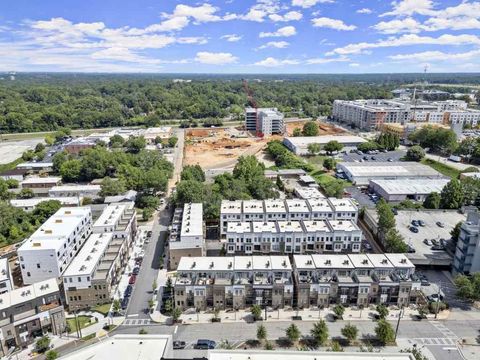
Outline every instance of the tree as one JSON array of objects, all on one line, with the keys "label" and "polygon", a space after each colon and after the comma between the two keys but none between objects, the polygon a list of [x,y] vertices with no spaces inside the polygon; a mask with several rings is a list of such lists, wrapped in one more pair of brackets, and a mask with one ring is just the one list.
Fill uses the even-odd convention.
[{"label": "tree", "polygon": [[64,151],[60,151],[62,152],[58,152],[53,156],[52,161],[53,165],[52,167],[53,171],[57,174],[60,174],[60,170],[63,163],[67,161],[68,159],[67,153]]},{"label": "tree", "polygon": [[78,182],[81,178],[82,165],[79,159],[73,159],[71,160],[67,160],[61,165],[60,170],[60,174],[62,178],[63,181],[68,182]]},{"label": "tree", "polygon": [[201,182],[205,182],[205,174],[202,168],[198,164],[196,165],[187,165],[183,167],[181,174],[181,180],[193,180]]},{"label": "tree", "polygon": [[390,207],[383,198],[377,202],[376,207],[378,218],[378,231],[381,238],[383,239],[387,232],[391,229],[395,227],[395,218],[393,213]]},{"label": "tree", "polygon": [[450,233],[452,241],[452,244],[456,246],[457,243],[461,232],[461,227],[463,223],[462,221],[461,221],[457,223],[451,231]]},{"label": "tree", "polygon": [[337,352],[342,352],[344,351],[343,348],[338,341],[332,341],[330,348],[326,351]]},{"label": "tree", "polygon": [[172,314],[172,318],[174,322],[177,322],[180,318],[180,317],[182,314],[182,310],[179,308],[177,307],[173,309]]},{"label": "tree", "polygon": [[463,204],[464,196],[462,187],[460,181],[456,179],[452,179],[442,190],[441,195],[440,207],[443,209],[456,209],[460,208]]},{"label": "tree", "polygon": [[18,193],[17,197],[21,199],[29,199],[34,197],[35,195],[32,189],[28,188],[22,188],[20,192]]},{"label": "tree", "polygon": [[385,344],[390,344],[394,342],[395,340],[395,333],[390,323],[383,319],[378,321],[377,325],[375,328],[375,333],[379,341],[380,341]]},{"label": "tree", "polygon": [[115,299],[112,304],[112,310],[114,314],[116,314],[120,311],[121,305],[120,301],[119,299]]},{"label": "tree", "polygon": [[414,161],[418,162],[422,160],[425,156],[425,152],[423,148],[417,145],[414,145],[407,150],[406,159],[409,161]]},{"label": "tree", "polygon": [[31,161],[35,158],[35,154],[33,150],[28,150],[24,152],[23,152],[22,156],[22,160],[27,161]]},{"label": "tree", "polygon": [[126,141],[124,145],[127,149],[127,151],[134,154],[138,153],[146,147],[146,141],[144,137],[143,136],[140,136],[136,137],[131,137]]},{"label": "tree", "polygon": [[333,311],[336,317],[340,319],[342,319],[345,311],[345,307],[343,305],[339,304],[337,304],[333,309]]},{"label": "tree", "polygon": [[37,143],[37,145],[35,147],[35,153],[41,152],[45,150],[45,145],[42,143]]},{"label": "tree", "polygon": [[251,313],[254,320],[254,321],[263,319],[262,318],[262,310],[260,306],[261,305],[254,304],[251,308]]},{"label": "tree", "polygon": [[19,187],[19,181],[15,179],[7,179],[6,181],[5,179],[6,186],[7,184],[8,189],[15,189]]},{"label": "tree", "polygon": [[319,321],[313,324],[313,328],[310,331],[310,333],[317,346],[323,346],[326,342],[328,340],[329,334],[328,328],[326,322],[323,320],[319,320]]},{"label": "tree", "polygon": [[173,303],[171,299],[166,299],[164,303],[164,307],[166,314],[171,315],[173,311]]},{"label": "tree", "polygon": [[297,326],[293,323],[286,329],[286,336],[290,342],[294,343],[298,341],[301,335],[300,331]]},{"label": "tree", "polygon": [[378,314],[380,319],[386,319],[387,315],[388,317],[389,311],[388,309],[384,304],[380,304],[376,306],[376,310]]},{"label": "tree", "polygon": [[57,200],[46,200],[48,201],[43,201],[36,205],[33,211],[32,212],[33,217],[37,219],[40,223],[44,222],[59,210],[62,206],[61,202]]},{"label": "tree", "polygon": [[444,154],[449,154],[453,152],[457,146],[457,141],[455,132],[451,130],[432,126],[425,126],[415,131],[409,135],[409,139],[414,142],[419,144],[423,148],[430,148],[434,152],[438,152]]},{"label": "tree", "polygon": [[51,135],[50,134],[48,135],[44,138],[45,143],[49,146],[53,145],[55,141],[55,138]]},{"label": "tree", "polygon": [[169,147],[175,147],[178,141],[178,138],[175,136],[173,136],[168,139],[168,143]]},{"label": "tree", "polygon": [[293,131],[293,135],[294,137],[298,137],[302,136],[302,130],[299,128],[295,128]]},{"label": "tree", "polygon": [[433,193],[428,194],[423,203],[423,206],[428,209],[439,209],[441,200],[441,198],[440,194],[436,192],[431,192]]},{"label": "tree", "polygon": [[260,163],[256,157],[252,155],[247,156],[240,156],[234,169],[233,174],[234,178],[242,178],[247,181],[250,181],[250,179],[255,179],[259,177],[264,175],[265,167],[263,163]]},{"label": "tree", "polygon": [[351,325],[350,323],[346,325],[341,329],[342,336],[343,335],[350,343],[355,340],[357,340],[356,339],[358,335],[358,329],[355,325]]},{"label": "tree", "polygon": [[124,181],[121,179],[113,179],[109,177],[104,177],[101,183],[101,187],[100,196],[103,197],[109,196],[113,196],[125,193],[126,191],[126,187]]},{"label": "tree", "polygon": [[463,299],[469,300],[473,300],[478,297],[475,293],[475,289],[472,283],[468,277],[464,275],[460,275],[455,278],[455,284],[457,288],[457,296],[458,296]]},{"label": "tree", "polygon": [[313,156],[314,155],[318,154],[321,150],[321,145],[316,143],[309,143],[307,147],[308,153]]},{"label": "tree", "polygon": [[335,159],[330,157],[325,159],[324,159],[323,163],[323,167],[328,170],[332,170],[335,169],[336,163]]},{"label": "tree", "polygon": [[113,148],[118,148],[123,146],[125,142],[125,139],[120,135],[116,134],[109,138],[110,146]]},{"label": "tree", "polygon": [[325,150],[328,154],[332,154],[333,152],[337,152],[342,150],[343,149],[343,145],[337,141],[335,140],[331,140],[324,145],[323,150]]},{"label": "tree", "polygon": [[48,336],[43,336],[35,342],[35,350],[40,353],[45,353],[49,348],[51,340],[50,339]]},{"label": "tree", "polygon": [[264,325],[259,325],[257,328],[257,334],[256,332],[257,340],[259,340],[261,342],[265,340],[266,340],[267,336],[267,331]]},{"label": "tree", "polygon": [[50,350],[45,353],[46,360],[53,360],[57,359],[59,355],[57,351],[53,350]]},{"label": "tree", "polygon": [[404,242],[404,238],[403,237],[398,231],[396,228],[390,228],[387,232],[384,237],[385,248],[386,252],[391,253],[403,253],[407,252],[408,248],[407,244]]},{"label": "tree", "polygon": [[303,127],[302,134],[305,136],[318,136],[319,132],[319,130],[318,125],[316,121],[309,121],[305,123]]}]

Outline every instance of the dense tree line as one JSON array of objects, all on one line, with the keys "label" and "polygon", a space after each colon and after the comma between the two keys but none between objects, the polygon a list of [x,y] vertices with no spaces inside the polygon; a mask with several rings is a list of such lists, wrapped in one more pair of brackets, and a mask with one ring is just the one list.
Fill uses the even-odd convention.
[{"label": "dense tree line", "polygon": [[[171,79],[163,77],[127,76],[50,75],[42,77],[27,74],[17,77],[16,81],[0,81],[0,132],[54,131],[61,127],[69,127],[73,129],[131,125],[156,125],[167,119],[211,119],[206,122],[212,125],[220,125],[221,121],[211,120],[230,116],[241,119],[247,100],[240,78],[228,79],[219,77],[199,78],[189,83],[174,83]],[[313,117],[330,114],[332,102],[336,99],[381,98],[391,97],[390,91],[394,86],[384,84],[380,81],[369,83],[356,82],[355,78],[341,82],[333,78],[312,80],[301,77],[294,81],[277,82],[273,81],[251,82],[250,85],[259,106],[277,107],[288,115]]]}]

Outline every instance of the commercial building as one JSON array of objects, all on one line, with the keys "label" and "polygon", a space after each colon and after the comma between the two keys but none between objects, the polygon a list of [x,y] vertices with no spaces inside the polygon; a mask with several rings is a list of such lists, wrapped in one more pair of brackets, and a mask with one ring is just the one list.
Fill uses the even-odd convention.
[{"label": "commercial building", "polygon": [[223,200],[221,204],[220,215],[220,220],[221,224],[220,229],[222,236],[226,233],[229,222],[268,222],[278,220],[283,221],[314,220],[350,220],[356,222],[358,218],[358,209],[351,199],[319,198],[314,198],[310,199],[290,199],[284,200],[280,199],[266,200],[234,200],[236,201]]},{"label": "commercial building", "polygon": [[307,200],[308,199],[321,199],[326,197],[315,187],[297,187],[293,190],[295,194],[298,198]]},{"label": "commercial building", "polygon": [[33,176],[26,179],[20,182],[20,187],[23,189],[31,189],[36,196],[48,195],[49,189],[55,186],[60,185],[61,181],[61,177],[45,177]]},{"label": "commercial building", "polygon": [[128,260],[137,231],[136,215],[133,203],[121,204],[114,204],[106,207],[103,212],[93,225],[93,232],[63,274],[62,279],[64,286],[66,300],[70,311],[74,310],[83,309],[110,302],[113,290],[118,283],[122,272]]},{"label": "commercial building", "polygon": [[16,166],[17,170],[18,169],[28,170],[33,172],[46,171],[51,171],[53,167],[53,163],[51,162],[25,162]]},{"label": "commercial building", "polygon": [[183,309],[192,308],[204,310],[208,308],[229,309],[240,309],[247,308],[254,304],[263,305],[275,308],[292,307],[294,290],[291,264],[287,256],[236,256],[234,257],[182,257],[177,269],[177,276],[174,281],[174,292],[175,306]]},{"label": "commercial building", "polygon": [[6,292],[8,292],[14,289],[13,279],[12,276],[8,262],[8,260],[6,257],[0,259],[0,294],[2,294]]},{"label": "commercial building", "polygon": [[101,190],[101,185],[90,185],[72,184],[70,185],[65,185],[55,186],[50,189],[48,193],[50,197],[85,197],[93,199],[94,198],[98,198]]},{"label": "commercial building", "polygon": [[404,353],[368,352],[342,352],[320,351],[300,351],[280,350],[276,349],[275,351],[261,350],[237,350],[218,350],[209,350],[209,360],[415,360],[415,357],[409,353]]},{"label": "commercial building", "polygon": [[269,136],[273,134],[282,134],[285,132],[284,119],[284,115],[275,108],[245,108],[245,126],[246,130],[253,131],[262,136]]},{"label": "commercial building", "polygon": [[79,154],[81,151],[95,147],[96,145],[99,140],[94,139],[86,137],[82,137],[82,138],[73,139],[68,143],[64,145],[64,149],[67,153],[72,154]]},{"label": "commercial building", "polygon": [[300,221],[236,222],[228,222],[226,236],[227,241],[226,250],[228,254],[269,254],[273,253],[284,254],[293,254],[335,252],[360,252],[362,236],[362,232],[352,220],[300,220]]},{"label": "commercial building", "polygon": [[6,293],[0,294],[0,334],[3,334],[0,338],[0,350],[2,355],[6,355],[10,349],[17,347],[25,347],[33,342],[36,336],[41,336],[45,331],[49,331],[56,335],[61,334],[65,329],[66,324],[65,320],[64,309],[61,303],[61,297],[59,289],[55,279],[43,280],[32,285],[16,289]]},{"label": "commercial building", "polygon": [[352,162],[337,163],[337,172],[344,174],[347,179],[357,186],[365,186],[369,184],[370,180],[384,180],[407,179],[442,179],[444,176],[429,166],[414,162],[364,162],[360,163]]},{"label": "commercial building", "polygon": [[312,255],[293,255],[294,276],[296,288],[297,304],[300,308],[317,307],[326,307],[332,304],[345,304],[361,306],[367,306],[371,304],[389,304],[401,306],[416,302],[420,282],[414,273],[416,268],[404,254],[355,254],[347,255],[339,254],[333,255],[316,254]]},{"label": "commercial building", "polygon": [[167,141],[170,137],[174,136],[173,135],[172,127],[164,126],[166,127],[157,127],[149,128],[145,129],[144,133],[143,135],[148,144],[155,144],[156,139],[158,138]]},{"label": "commercial building", "polygon": [[395,99],[391,100],[379,99],[371,99],[367,100],[357,100],[353,101],[339,100],[335,100],[333,106],[332,116],[335,120],[353,125],[359,128],[369,130],[379,130],[384,123],[398,123],[404,125],[410,122],[419,122],[454,125],[455,124],[470,124],[474,127],[480,120],[480,111],[467,108],[467,103],[459,100],[453,100],[429,102],[420,100],[413,102],[409,99]]},{"label": "commercial building", "polygon": [[25,169],[21,169],[15,168],[16,169],[7,170],[3,172],[0,173],[0,177],[4,180],[11,180],[9,179],[15,180],[19,182],[23,181],[24,177],[28,174],[29,171]]},{"label": "commercial building", "polygon": [[[64,360],[105,359],[126,360],[138,359],[145,360],[150,360],[173,359],[173,344],[171,335],[142,335],[130,334],[126,335],[120,334],[116,334],[95,342],[89,346],[83,347],[59,358],[59,359]],[[406,358],[399,358],[397,359],[385,359],[388,360],[411,360]]]},{"label": "commercial building", "polygon": [[82,202],[83,197],[34,197],[36,198],[24,199],[14,199],[10,200],[10,204],[14,207],[20,208],[28,212],[32,211],[39,204],[46,201],[52,201],[52,200],[60,202],[62,206],[66,207],[75,206],[80,206]]},{"label": "commercial building", "polygon": [[455,274],[472,274],[480,271],[480,215],[476,209],[469,209],[468,212],[466,221],[462,223],[461,229],[456,248],[453,264],[452,272]]},{"label": "commercial building", "polygon": [[291,137],[284,137],[283,144],[294,153],[297,155],[305,155],[309,154],[308,145],[313,144],[318,144],[323,147],[326,144],[331,141],[336,141],[343,145],[344,149],[347,150],[354,148],[363,143],[368,141],[358,136],[338,135],[340,136],[330,135],[321,135],[323,136]]},{"label": "commercial building", "polygon": [[449,181],[449,179],[429,179],[421,178],[419,179],[405,179],[383,180],[370,180],[369,185],[370,190],[374,192],[383,198],[388,202],[399,202],[407,199],[417,201],[424,201],[425,199],[430,193],[435,192],[440,193],[444,187]]},{"label": "commercial building", "polygon": [[172,270],[176,269],[182,257],[205,256],[205,245],[203,219],[203,205],[200,203],[188,203],[184,205],[183,211],[179,207],[175,211],[170,231],[169,242],[169,265]]},{"label": "commercial building", "polygon": [[61,276],[87,239],[92,230],[92,215],[90,207],[78,207],[74,208],[61,208],[34,232],[21,246],[17,251],[20,264],[23,281],[24,284],[31,284],[52,278],[57,278]]}]

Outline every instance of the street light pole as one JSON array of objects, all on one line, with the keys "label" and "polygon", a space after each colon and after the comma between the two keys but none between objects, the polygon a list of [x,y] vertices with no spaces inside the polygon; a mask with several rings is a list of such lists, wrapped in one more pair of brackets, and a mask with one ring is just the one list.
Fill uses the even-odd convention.
[{"label": "street light pole", "polygon": [[395,342],[396,340],[399,328],[400,322],[402,316],[402,312],[403,312],[404,307],[402,304],[402,306],[399,313],[398,318],[398,319],[395,332]]}]

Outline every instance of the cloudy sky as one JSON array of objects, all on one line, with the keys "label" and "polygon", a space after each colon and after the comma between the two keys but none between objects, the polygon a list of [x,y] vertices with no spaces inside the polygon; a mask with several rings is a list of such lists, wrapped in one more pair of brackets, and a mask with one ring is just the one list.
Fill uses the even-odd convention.
[{"label": "cloudy sky", "polygon": [[333,73],[396,72],[421,72],[427,64],[430,72],[480,72],[480,2],[455,0],[398,0],[394,2],[379,0],[104,0],[0,0],[0,71],[73,71],[96,72],[181,72],[204,73]]}]

